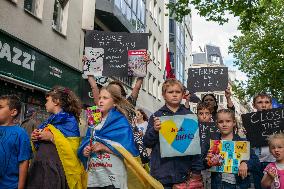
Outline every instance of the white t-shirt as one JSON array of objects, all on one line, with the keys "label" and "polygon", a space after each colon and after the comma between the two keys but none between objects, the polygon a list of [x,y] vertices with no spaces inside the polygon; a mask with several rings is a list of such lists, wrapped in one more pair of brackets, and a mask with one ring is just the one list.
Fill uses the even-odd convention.
[{"label": "white t-shirt", "polygon": [[144,121],[143,123],[139,124],[137,122],[137,126],[140,132],[141,130],[143,133],[143,137],[145,134],[147,129],[148,123],[149,122]]},{"label": "white t-shirt", "polygon": [[[88,163],[88,181],[87,186],[90,187],[104,187],[112,185],[116,188],[127,189],[127,173],[126,168],[124,164],[123,159],[113,154],[105,153],[96,153],[91,156]],[[105,122],[104,118],[101,123],[97,125],[94,129],[94,133],[102,128]],[[94,144],[97,142],[95,141],[92,143]]]}]

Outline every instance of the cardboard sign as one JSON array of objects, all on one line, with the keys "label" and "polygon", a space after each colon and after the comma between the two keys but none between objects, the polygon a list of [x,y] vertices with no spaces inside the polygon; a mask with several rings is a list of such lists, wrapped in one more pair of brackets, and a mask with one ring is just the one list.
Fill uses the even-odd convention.
[{"label": "cardboard sign", "polygon": [[284,132],[284,108],[280,108],[276,109],[273,109],[265,111],[262,111],[245,114],[242,115],[242,121],[244,126],[246,130],[246,134],[247,138],[251,143],[252,147],[256,147],[267,146],[267,140],[266,140],[268,136],[273,134],[276,133]]},{"label": "cardboard sign", "polygon": [[226,67],[204,67],[200,68],[189,68],[188,71],[187,89],[192,93],[197,92],[219,91],[223,91],[227,88],[228,84],[228,68]]},{"label": "cardboard sign", "polygon": [[200,140],[201,144],[209,143],[210,140],[212,135],[216,133],[219,133],[220,132],[218,128],[216,127],[216,123],[214,122],[198,122],[199,126]]},{"label": "cardboard sign", "polygon": [[145,48],[144,50],[129,50],[128,53],[128,76],[145,77],[147,73],[147,65],[145,61],[144,62],[144,58],[147,52]]},{"label": "cardboard sign", "polygon": [[[218,147],[220,151],[220,155],[224,158],[223,165],[221,166],[214,166],[209,169],[209,171],[214,172],[221,172],[237,174],[238,172],[238,168],[240,164],[241,161],[250,159],[250,143],[247,141],[237,141],[219,140],[220,143],[219,143]],[[211,148],[214,142],[214,140],[210,140],[210,148]]]},{"label": "cardboard sign", "polygon": [[85,37],[85,55],[87,60],[84,66],[83,70],[85,75],[104,76],[119,76],[124,77],[128,76],[128,51],[133,50],[148,49],[148,33],[136,33],[116,32],[96,31],[92,31],[87,31]]},{"label": "cardboard sign", "polygon": [[160,117],[161,123],[161,128],[159,132],[160,148],[161,153],[161,157],[170,157],[181,156],[201,154],[199,131],[197,119],[196,115],[192,114],[186,115],[164,116]]}]

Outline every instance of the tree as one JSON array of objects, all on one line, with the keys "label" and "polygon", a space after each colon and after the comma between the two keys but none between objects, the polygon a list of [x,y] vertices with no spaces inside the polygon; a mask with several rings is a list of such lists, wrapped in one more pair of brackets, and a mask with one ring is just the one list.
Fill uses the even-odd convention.
[{"label": "tree", "polygon": [[248,78],[247,84],[240,82],[234,87],[240,97],[247,98],[253,96],[259,92],[266,92],[271,93],[272,96],[283,102],[284,102],[284,26],[283,22],[284,18],[284,2],[281,0],[274,0],[266,7],[267,11],[263,14],[261,22],[252,24],[249,31],[243,31],[241,36],[231,39],[232,44],[228,51],[233,54],[236,59],[234,63],[238,66],[240,70],[247,74]]},{"label": "tree", "polygon": [[170,3],[166,6],[170,9],[170,15],[175,17],[176,21],[182,21],[184,16],[190,14],[190,10],[189,5],[193,6],[198,12],[200,16],[204,17],[209,21],[215,21],[222,25],[229,20],[225,16],[227,12],[239,18],[240,24],[238,29],[242,32],[242,35],[238,37],[236,36],[231,40],[232,44],[228,51],[233,54],[236,59],[235,64],[242,71],[247,74],[248,78],[247,83],[239,82],[232,88],[236,91],[237,96],[242,100],[247,100],[251,97],[260,92],[267,92],[269,93],[283,103],[284,101],[284,26],[283,22],[284,18],[284,0],[179,0],[175,3]]},{"label": "tree", "polygon": [[167,6],[170,10],[170,16],[174,16],[175,19],[180,22],[182,21],[184,16],[189,15],[191,12],[190,5],[197,10],[199,15],[206,18],[207,21],[215,21],[219,23],[219,24],[223,24],[229,20],[225,15],[229,13],[236,17],[240,17],[240,22],[239,29],[244,30],[249,30],[252,23],[257,23],[261,21],[263,13],[265,13],[267,5],[271,3],[272,0],[177,0],[177,2],[170,2]]}]

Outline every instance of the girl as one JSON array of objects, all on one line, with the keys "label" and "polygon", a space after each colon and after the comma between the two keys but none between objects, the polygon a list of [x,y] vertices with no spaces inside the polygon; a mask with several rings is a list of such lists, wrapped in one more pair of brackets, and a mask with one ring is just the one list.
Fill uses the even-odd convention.
[{"label": "girl", "polygon": [[[114,188],[127,188],[127,175],[125,166],[120,154],[111,144],[116,143],[122,146],[134,156],[139,155],[139,151],[135,147],[132,130],[130,125],[126,117],[128,112],[124,110],[132,106],[121,95],[119,90],[115,87],[110,85],[103,88],[100,91],[98,104],[102,114],[102,122],[95,127],[93,135],[90,134],[91,129],[89,129],[78,151],[79,158],[80,158],[86,167],[88,162],[88,189],[107,188],[109,189]],[[89,143],[91,135],[95,137],[90,141],[93,141],[91,145]]]},{"label": "girl", "polygon": [[[247,161],[242,161],[239,166],[238,175],[233,174],[229,173],[211,172],[211,189],[236,189],[238,185],[238,187],[244,189],[249,188],[250,182],[248,175],[248,171],[256,168],[259,163],[258,159],[254,153],[251,148],[250,153],[250,159]],[[214,140],[223,140],[240,141],[244,141],[245,139],[239,137],[234,131],[236,127],[236,122],[235,115],[233,111],[228,109],[222,109],[217,112],[216,117],[216,122],[217,126],[221,133],[216,133],[216,135],[211,137]],[[207,156],[205,166],[209,167],[208,164],[212,160],[211,153],[208,153]],[[209,148],[209,144],[207,144],[207,152]]]},{"label": "girl", "polygon": [[136,126],[138,127],[140,135],[143,137],[145,135],[148,123],[148,117],[145,112],[141,109],[137,109],[136,112]]},{"label": "girl", "polygon": [[75,94],[70,89],[63,87],[57,86],[47,93],[46,98],[47,101],[45,105],[47,112],[51,113],[50,117],[35,130],[33,131],[31,136],[36,152],[28,174],[27,189],[34,189],[38,188],[45,189],[63,189],[67,188],[72,189],[79,189],[84,188],[83,184],[84,174],[84,169],[77,157],[76,151],[79,146],[79,135],[80,137],[78,122],[81,110],[81,103]]},{"label": "girl", "polygon": [[284,133],[279,133],[281,134],[277,134],[271,135],[268,139],[269,149],[273,156],[275,157],[276,161],[275,163],[269,163],[265,169],[264,170],[264,175],[261,182],[263,188],[275,188],[284,189]]}]

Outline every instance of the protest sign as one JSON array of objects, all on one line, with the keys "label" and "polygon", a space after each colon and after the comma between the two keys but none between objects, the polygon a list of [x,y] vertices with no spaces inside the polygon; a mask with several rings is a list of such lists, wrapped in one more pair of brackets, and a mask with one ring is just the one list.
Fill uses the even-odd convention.
[{"label": "protest sign", "polygon": [[252,147],[256,147],[267,146],[267,140],[266,140],[268,136],[273,134],[276,133],[284,132],[284,108],[276,108],[278,109],[274,109],[256,112],[245,114],[242,115],[242,120],[244,128],[245,126],[246,131],[246,135],[248,139],[251,143]]},{"label": "protest sign", "polygon": [[223,91],[227,88],[228,84],[228,68],[226,67],[204,67],[200,68],[189,68],[188,71],[187,89],[192,93],[197,92],[219,91]]},{"label": "protest sign", "polygon": [[148,45],[148,33],[133,33],[119,32],[115,32],[97,31],[93,30],[86,32],[85,41],[85,56],[87,60],[85,63],[83,70],[85,75],[104,76],[119,76],[123,77],[128,76],[128,50],[134,50],[147,49]]},{"label": "protest sign", "polygon": [[[209,171],[214,172],[221,172],[237,174],[238,172],[238,168],[241,162],[241,161],[250,159],[250,143],[247,141],[235,141],[221,140],[217,140],[218,144],[219,143],[218,147],[220,155],[222,156],[224,160],[222,166],[214,166],[209,169]],[[215,140],[211,140],[210,143],[210,149],[213,145]]]},{"label": "protest sign", "polygon": [[147,65],[145,61],[144,62],[144,58],[147,52],[145,48],[144,50],[129,50],[128,53],[128,76],[145,77],[147,73]]},{"label": "protest sign", "polygon": [[178,156],[195,155],[201,153],[200,143],[199,132],[198,124],[196,115],[192,114],[186,115],[164,116],[160,117],[161,123],[161,128],[159,132],[160,148],[161,153],[161,157],[173,157]]},{"label": "protest sign", "polygon": [[218,128],[216,127],[216,123],[214,122],[201,122],[197,123],[199,124],[200,140],[201,144],[209,143],[211,135],[215,133],[219,133],[220,132]]}]

